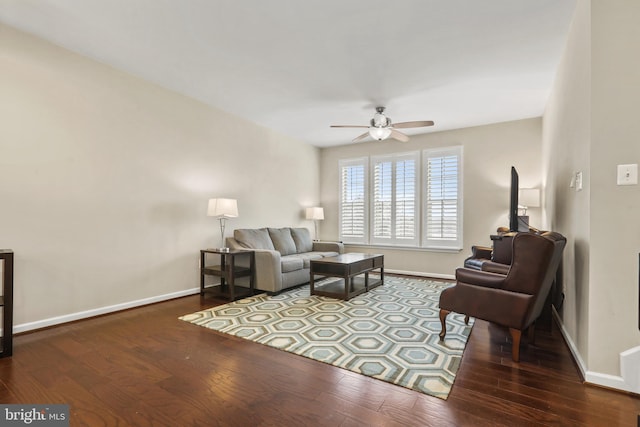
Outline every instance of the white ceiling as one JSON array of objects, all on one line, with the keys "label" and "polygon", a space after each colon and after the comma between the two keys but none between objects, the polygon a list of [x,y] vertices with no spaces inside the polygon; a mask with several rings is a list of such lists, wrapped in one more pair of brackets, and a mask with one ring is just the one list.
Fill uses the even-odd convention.
[{"label": "white ceiling", "polygon": [[576,0],[317,0],[0,0],[0,21],[107,64],[319,147],[349,143],[362,129],[329,129],[330,124],[368,124],[376,105],[384,105],[393,121],[435,120],[435,127],[425,129],[430,132],[541,116],[565,42]]}]

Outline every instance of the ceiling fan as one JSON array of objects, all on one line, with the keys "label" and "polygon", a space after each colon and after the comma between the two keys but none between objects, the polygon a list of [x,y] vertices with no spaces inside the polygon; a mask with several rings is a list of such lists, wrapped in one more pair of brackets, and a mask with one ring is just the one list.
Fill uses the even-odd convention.
[{"label": "ceiling fan", "polygon": [[406,142],[409,140],[409,136],[395,129],[425,127],[434,125],[434,121],[415,121],[396,123],[392,123],[391,119],[384,114],[385,107],[376,107],[376,112],[370,122],[370,126],[360,125],[331,125],[332,128],[368,128],[368,131],[353,139],[352,142],[358,142],[369,136],[378,141],[386,139],[390,137],[399,141]]}]

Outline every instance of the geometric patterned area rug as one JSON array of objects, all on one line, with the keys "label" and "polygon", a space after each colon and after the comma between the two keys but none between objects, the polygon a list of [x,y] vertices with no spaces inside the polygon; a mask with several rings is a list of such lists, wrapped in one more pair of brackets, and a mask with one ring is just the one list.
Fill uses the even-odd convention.
[{"label": "geometric patterned area rug", "polygon": [[197,325],[266,345],[434,396],[446,399],[453,384],[473,321],[465,325],[463,315],[452,313],[448,316],[446,340],[442,343],[439,338],[440,327],[438,302],[441,291],[452,283],[423,279],[387,276],[382,285],[347,301],[310,295],[308,285],[272,296],[262,294],[183,316],[180,319]]}]

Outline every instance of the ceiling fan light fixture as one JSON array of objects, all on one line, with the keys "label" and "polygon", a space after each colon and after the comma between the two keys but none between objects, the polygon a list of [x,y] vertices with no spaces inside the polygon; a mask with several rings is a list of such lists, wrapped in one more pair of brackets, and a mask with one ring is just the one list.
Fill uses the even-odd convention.
[{"label": "ceiling fan light fixture", "polygon": [[381,112],[380,111],[376,113],[375,113],[373,118],[370,123],[372,127],[387,127],[391,125],[391,122],[389,118]]},{"label": "ceiling fan light fixture", "polygon": [[374,139],[379,141],[383,140],[387,138],[391,135],[391,130],[390,128],[380,127],[370,127],[369,130],[369,135]]}]

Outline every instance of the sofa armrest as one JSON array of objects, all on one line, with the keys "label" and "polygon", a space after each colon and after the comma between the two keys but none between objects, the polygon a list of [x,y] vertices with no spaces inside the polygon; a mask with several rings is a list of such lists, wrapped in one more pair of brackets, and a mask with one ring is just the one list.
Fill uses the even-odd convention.
[{"label": "sofa armrest", "polygon": [[[271,292],[279,292],[282,288],[282,277],[281,254],[277,250],[261,249],[249,249],[242,246],[235,238],[229,237],[226,240],[226,245],[232,249],[243,250],[253,250],[255,255],[254,283],[256,289]],[[250,262],[243,257],[237,260],[237,266],[248,267]]]},{"label": "sofa armrest", "polygon": [[499,289],[503,287],[506,277],[505,275],[485,271],[481,271],[465,268],[458,268],[455,273],[457,282],[460,282],[486,288],[495,288]]},{"label": "sofa armrest", "polygon": [[261,290],[271,292],[279,292],[282,288],[282,275],[281,256],[280,252],[274,250],[260,249],[254,249],[255,257],[255,287]]},{"label": "sofa armrest", "polygon": [[336,252],[340,254],[344,253],[344,244],[341,242],[336,242],[326,241],[328,242],[320,241],[314,241],[313,244],[313,251],[324,252]]}]

